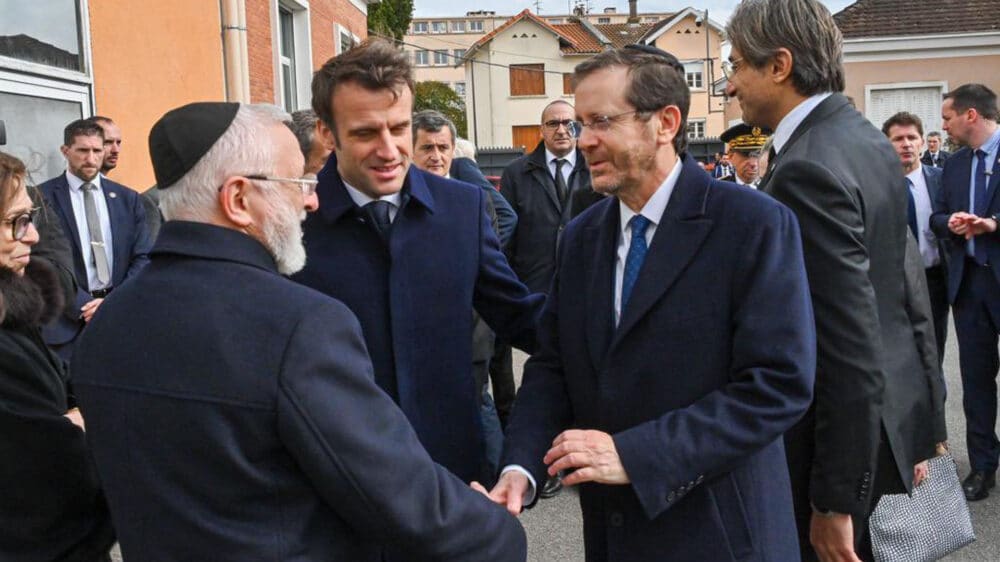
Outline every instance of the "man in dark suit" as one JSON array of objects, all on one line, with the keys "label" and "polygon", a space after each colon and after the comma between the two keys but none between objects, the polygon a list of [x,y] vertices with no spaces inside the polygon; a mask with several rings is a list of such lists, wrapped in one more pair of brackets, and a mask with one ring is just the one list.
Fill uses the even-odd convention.
[{"label": "man in dark suit", "polygon": [[554,259],[559,235],[570,219],[570,202],[572,195],[578,191],[591,191],[590,176],[585,159],[576,147],[576,141],[572,130],[574,115],[573,106],[562,100],[555,100],[545,107],[541,117],[542,140],[533,151],[511,162],[504,170],[501,177],[501,192],[518,215],[517,229],[506,251],[513,269],[521,280],[534,292],[548,292],[555,269]]},{"label": "man in dark suit", "polygon": [[942,142],[940,133],[936,131],[932,131],[927,136],[927,150],[921,158],[921,163],[928,167],[943,168],[945,161],[951,156],[950,152],[943,150],[941,146]]},{"label": "man in dark suit", "polygon": [[934,436],[913,429],[913,412],[934,409],[921,366],[921,356],[906,307],[904,272],[907,196],[899,161],[887,139],[839,94],[844,87],[840,32],[828,10],[817,0],[755,0],[739,4],[726,29],[734,47],[724,68],[728,78],[727,95],[739,99],[745,122],[774,129],[772,155],[760,189],[793,209],[800,223],[816,323],[817,355],[815,403],[803,420],[785,436],[802,554],[804,559],[851,560],[872,558],[867,519],[880,495],[911,490],[915,464],[934,455]]},{"label": "man in dark suit", "polygon": [[151,265],[109,299],[84,333],[73,363],[88,434],[126,560],[338,560],[381,562],[387,548],[406,553],[405,560],[524,561],[526,553],[524,532],[515,520],[430,460],[402,413],[375,383],[358,320],[343,304],[285,279],[305,264],[300,221],[305,211],[316,211],[315,180],[302,178],[304,160],[284,120],[290,117],[274,107],[224,103],[194,103],[169,112],[150,131],[151,154],[166,222],[153,252]]},{"label": "man in dark suit", "polygon": [[536,481],[563,469],[576,469],[564,478],[565,485],[579,484],[587,561],[790,561],[798,557],[790,490],[781,435],[799,419],[810,403],[815,355],[813,325],[797,223],[789,210],[766,196],[709,178],[683,150],[690,96],[681,65],[674,56],[645,45],[604,52],[575,68],[576,113],[582,132],[578,143],[589,164],[595,189],[613,195],[584,212],[565,229],[558,253],[556,274],[541,322],[539,351],[529,360],[508,430],[503,473],[491,496],[514,513],[533,500]]},{"label": "man in dark suit", "polygon": [[942,174],[940,169],[921,164],[920,157],[923,141],[923,126],[919,117],[908,112],[898,112],[883,123],[882,131],[891,142],[901,162],[908,189],[907,222],[913,236],[917,242],[925,273],[927,289],[933,314],[934,331],[938,358],[942,365],[947,334],[948,318],[947,269],[945,260],[947,249],[943,240],[939,240],[930,227],[930,215],[936,211],[940,195]]},{"label": "man in dark suit", "polygon": [[67,172],[42,183],[39,187],[48,204],[55,209],[64,231],[72,244],[75,272],[78,288],[74,305],[42,331],[46,342],[65,359],[70,359],[77,336],[110,292],[133,276],[147,264],[150,245],[143,206],[138,194],[129,188],[112,181],[100,174],[104,159],[103,128],[93,120],[77,120],[66,126],[61,150],[67,161]]},{"label": "man in dark suit", "polygon": [[931,217],[931,226],[936,234],[951,241],[949,264],[948,289],[958,338],[963,392],[963,407],[967,424],[966,436],[971,470],[963,485],[967,499],[973,501],[984,499],[994,486],[1000,448],[995,429],[997,414],[997,375],[1000,365],[997,346],[1000,329],[1000,236],[997,232],[1000,198],[997,193],[1000,182],[1000,132],[996,94],[982,84],[966,84],[945,95],[942,107],[943,128],[953,142],[963,146],[945,164],[942,181],[943,189],[939,210]]},{"label": "man in dark suit", "polygon": [[344,302],[359,318],[374,365],[376,382],[401,406],[432,458],[466,481],[488,477],[480,425],[479,395],[470,372],[473,309],[502,337],[527,350],[534,349],[536,324],[544,296],[530,294],[507,265],[486,211],[486,196],[480,188],[436,176],[411,167],[413,82],[411,65],[405,54],[383,40],[370,40],[330,60],[315,74],[313,106],[337,148],[319,175],[317,194],[322,208],[304,221],[304,237],[310,263],[292,278]]}]

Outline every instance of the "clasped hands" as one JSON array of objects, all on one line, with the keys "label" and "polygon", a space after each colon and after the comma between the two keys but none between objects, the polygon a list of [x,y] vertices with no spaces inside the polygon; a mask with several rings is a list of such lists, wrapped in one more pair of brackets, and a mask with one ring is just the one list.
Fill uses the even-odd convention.
[{"label": "clasped hands", "polygon": [[[547,472],[551,477],[564,470],[575,469],[561,480],[565,486],[569,486],[587,482],[594,482],[611,485],[627,485],[630,481],[619,456],[612,437],[607,433],[595,430],[574,430],[563,431],[554,439],[552,446],[543,458],[543,462],[548,466]],[[498,482],[489,493],[476,481],[471,484],[472,488],[487,495],[491,500],[504,507],[515,516],[521,513],[525,494],[530,486],[528,479],[523,473],[516,471],[507,471],[502,474]]]},{"label": "clasped hands", "polygon": [[991,233],[997,231],[997,226],[996,221],[988,217],[982,217],[966,212],[956,212],[950,216],[947,224],[950,231],[957,235],[963,236],[968,240],[975,236],[986,233]]}]

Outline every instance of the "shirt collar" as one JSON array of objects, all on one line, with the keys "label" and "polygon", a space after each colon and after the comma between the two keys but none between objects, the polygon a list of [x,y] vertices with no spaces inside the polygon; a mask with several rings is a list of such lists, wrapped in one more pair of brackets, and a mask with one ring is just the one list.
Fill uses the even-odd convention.
[{"label": "shirt collar", "polygon": [[982,150],[988,154],[995,154],[998,148],[998,144],[1000,144],[1000,125],[980,148]]},{"label": "shirt collar", "polygon": [[[76,176],[68,170],[67,170],[65,174],[70,189],[76,191],[82,191],[83,184],[87,182]],[[101,182],[102,175],[99,173],[94,179],[89,182],[97,187],[98,191],[102,189]]]},{"label": "shirt collar", "polygon": [[[641,210],[639,214],[650,220],[651,223],[658,226],[661,221],[671,195],[675,187],[683,167],[679,157],[672,170],[646,203]],[[620,203],[620,227],[623,237],[630,220],[637,214],[626,205]]]},{"label": "shirt collar", "polygon": [[[350,185],[346,181],[341,178],[348,194],[355,204],[359,207],[363,207],[367,204],[376,200]],[[377,199],[391,203],[395,207],[399,209],[402,195],[402,189],[392,194],[381,197]]]},{"label": "shirt collar", "polygon": [[[575,168],[576,162],[576,153],[575,149],[560,158],[565,160],[569,163],[571,169]],[[553,160],[561,157],[555,155],[546,148],[545,150],[546,156],[546,164],[553,164]]]},{"label": "shirt collar", "polygon": [[918,186],[923,179],[922,174],[922,165],[918,164],[915,169],[905,176],[912,182],[914,186]]},{"label": "shirt collar", "polygon": [[783,117],[776,128],[773,137],[773,146],[776,153],[780,152],[784,146],[790,139],[793,133],[807,116],[823,101],[832,94],[828,92],[814,95],[804,100]]}]

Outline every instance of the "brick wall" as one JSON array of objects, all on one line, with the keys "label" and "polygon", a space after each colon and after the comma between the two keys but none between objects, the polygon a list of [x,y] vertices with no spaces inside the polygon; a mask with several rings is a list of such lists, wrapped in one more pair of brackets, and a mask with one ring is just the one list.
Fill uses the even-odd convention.
[{"label": "brick wall", "polygon": [[251,103],[277,103],[275,84],[274,54],[273,49],[271,17],[271,0],[245,0],[246,10],[248,58],[250,77],[250,87]]},{"label": "brick wall", "polygon": [[312,28],[311,32],[312,46],[313,68],[318,69],[330,58],[336,55],[336,46],[339,39],[336,35],[336,23],[345,28],[363,41],[367,36],[367,20],[364,14],[348,0],[312,0],[310,3]]}]

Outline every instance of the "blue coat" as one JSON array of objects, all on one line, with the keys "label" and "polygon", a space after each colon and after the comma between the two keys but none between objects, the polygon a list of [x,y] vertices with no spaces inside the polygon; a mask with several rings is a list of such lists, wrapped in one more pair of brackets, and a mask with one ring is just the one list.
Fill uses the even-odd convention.
[{"label": "blue coat", "polygon": [[[964,274],[966,250],[967,245],[964,237],[952,234],[946,225],[951,214],[959,211],[976,213],[969,210],[969,192],[972,168],[972,151],[966,146],[949,157],[944,167],[941,182],[942,188],[931,221],[931,227],[941,240],[946,240],[950,242],[947,255],[949,302],[954,303]],[[987,212],[982,215],[986,217],[1000,214],[1000,198],[997,194],[1000,189],[1000,160],[992,163],[986,162],[992,173],[987,178]],[[975,243],[985,249],[991,269],[1000,283],[1000,231],[992,233],[980,235],[975,238]]]},{"label": "blue coat", "polygon": [[800,559],[782,434],[806,411],[811,401],[815,361],[815,334],[797,221],[789,210],[761,193],[712,179],[685,155],[681,175],[657,229],[619,326],[614,327],[613,296],[616,248],[620,230],[619,200],[613,197],[595,204],[568,225],[561,240],[556,275],[540,324],[539,351],[529,360],[511,418],[502,464],[521,464],[544,483],[543,457],[556,434],[568,428],[595,429],[610,433],[632,484],[620,486],[583,484],[580,491],[587,561],[693,562],[741,560],[786,562]]},{"label": "blue coat", "polygon": [[453,158],[450,168],[449,175],[453,179],[480,186],[488,196],[493,205],[497,218],[497,233],[502,246],[506,246],[513,235],[518,221],[518,216],[504,197],[483,174],[476,163],[471,158]]},{"label": "blue coat", "polygon": [[474,308],[498,336],[529,352],[534,346],[537,320],[545,297],[530,294],[507,265],[486,211],[486,197],[481,188],[429,174],[411,166],[403,188],[404,202],[393,222],[388,247],[364,219],[343,184],[333,155],[319,175],[318,196],[321,207],[303,223],[308,263],[293,279],[342,301],[358,316],[375,369],[375,381],[398,402],[432,458],[466,481],[488,477],[480,428],[479,395],[472,376],[472,313]]},{"label": "blue coat", "polygon": [[[138,193],[127,187],[102,177],[101,185],[104,192],[111,226],[113,254],[111,286],[118,287],[128,278],[134,275],[149,262],[148,253],[152,244],[147,228],[144,208]],[[80,308],[92,299],[89,290],[84,254],[81,250],[79,232],[73,210],[65,172],[39,185],[47,204],[54,208],[72,248],[74,271],[78,287],[74,306],[67,307],[67,312],[45,327],[43,334],[47,344],[58,346],[72,343],[84,325],[80,317]],[[90,256],[88,248],[86,260]]]},{"label": "blue coat", "polygon": [[80,405],[87,421],[87,432],[126,560],[241,562],[251,560],[310,562],[331,561],[374,562],[382,560],[384,546],[403,552],[405,560],[523,561],[527,552],[523,529],[515,519],[430,460],[403,415],[375,383],[357,319],[340,303],[279,276],[270,253],[257,241],[234,230],[198,223],[171,221],[163,225],[149,268],[109,297],[80,338],[73,363]]}]

